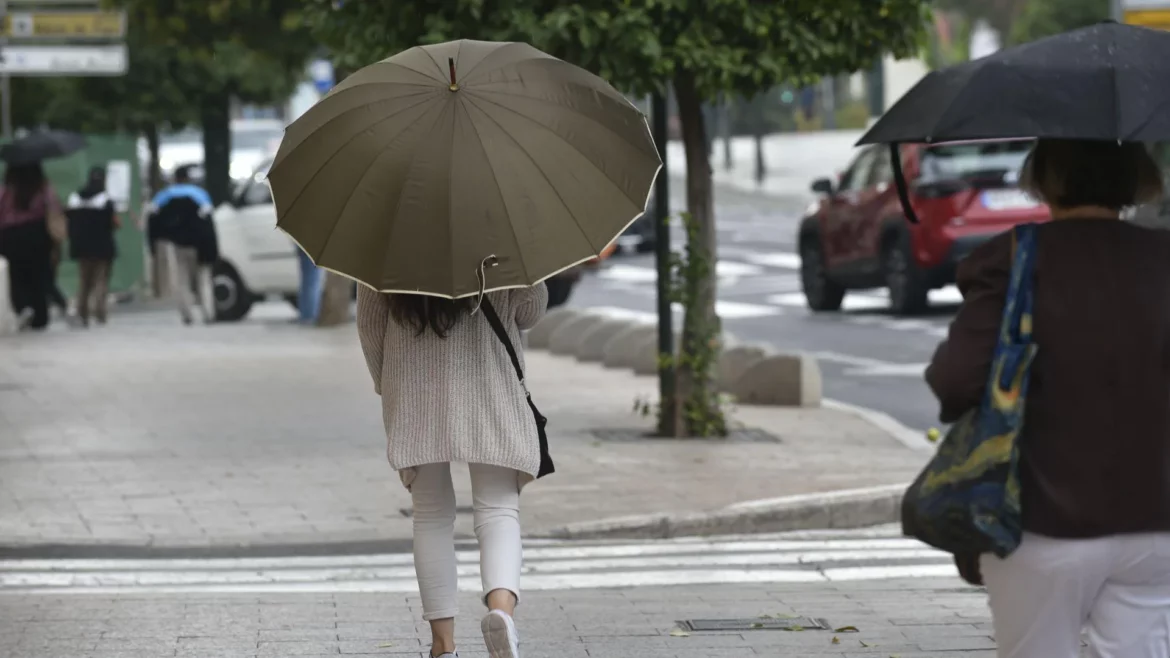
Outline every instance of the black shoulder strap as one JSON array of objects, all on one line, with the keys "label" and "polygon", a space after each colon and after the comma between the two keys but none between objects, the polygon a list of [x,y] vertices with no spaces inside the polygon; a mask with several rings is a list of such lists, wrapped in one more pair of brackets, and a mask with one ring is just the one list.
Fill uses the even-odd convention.
[{"label": "black shoulder strap", "polygon": [[525,376],[515,349],[501,321],[489,299],[485,295],[482,299],[481,306],[481,310],[498,338],[505,348],[513,365],[519,380],[523,386],[525,383]]}]

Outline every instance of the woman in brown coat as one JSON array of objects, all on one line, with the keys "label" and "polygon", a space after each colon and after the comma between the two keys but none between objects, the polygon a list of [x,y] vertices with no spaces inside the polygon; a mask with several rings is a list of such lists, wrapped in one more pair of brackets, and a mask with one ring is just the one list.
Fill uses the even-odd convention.
[{"label": "woman in brown coat", "polygon": [[[1142,228],[1118,219],[1123,208],[1157,199],[1163,191],[1160,174],[1142,144],[1040,139],[1025,165],[1021,185],[1052,208],[1052,221],[1038,227],[1033,336],[1038,346],[1020,441],[1024,537],[1021,546],[1005,560],[986,554],[963,576],[987,585],[1000,657],[1077,658],[1082,628],[1086,627],[1094,656],[1113,658],[1164,658],[1170,655],[1170,232]],[[940,403],[942,421],[951,422],[980,403],[990,368],[1011,268],[1012,236],[1004,234],[977,248],[960,266],[957,279],[965,301],[925,375]]]}]

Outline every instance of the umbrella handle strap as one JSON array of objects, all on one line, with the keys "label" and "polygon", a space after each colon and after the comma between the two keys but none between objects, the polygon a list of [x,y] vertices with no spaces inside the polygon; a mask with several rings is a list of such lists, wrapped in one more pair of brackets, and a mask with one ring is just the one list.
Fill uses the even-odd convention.
[{"label": "umbrella handle strap", "polygon": [[912,224],[919,224],[919,219],[911,204],[907,185],[902,165],[900,143],[895,142],[889,145],[891,161],[891,167],[898,197],[902,206],[907,220]]},{"label": "umbrella handle strap", "polygon": [[475,315],[480,309],[483,303],[486,292],[486,269],[498,266],[498,259],[494,254],[486,257],[482,260],[476,272],[477,277],[480,287],[477,296],[475,305],[470,314]]}]

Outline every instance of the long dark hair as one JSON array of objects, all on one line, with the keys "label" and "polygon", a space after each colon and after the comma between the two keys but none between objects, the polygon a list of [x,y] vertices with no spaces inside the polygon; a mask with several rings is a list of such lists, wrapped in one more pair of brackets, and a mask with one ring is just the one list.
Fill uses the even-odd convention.
[{"label": "long dark hair", "polygon": [[390,294],[389,299],[391,316],[400,326],[413,328],[420,337],[429,329],[441,338],[446,338],[451,329],[458,323],[461,318],[469,313],[471,306],[468,297],[454,300],[424,295],[410,294]]},{"label": "long dark hair", "polygon": [[30,164],[8,166],[5,172],[4,184],[14,195],[14,207],[19,210],[28,210],[36,196],[43,191],[46,181],[44,170],[39,162]]}]

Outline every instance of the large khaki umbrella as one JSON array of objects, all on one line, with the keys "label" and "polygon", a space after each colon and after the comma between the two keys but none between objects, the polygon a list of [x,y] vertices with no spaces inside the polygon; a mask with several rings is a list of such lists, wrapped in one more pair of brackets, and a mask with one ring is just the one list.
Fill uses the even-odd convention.
[{"label": "large khaki umbrella", "polygon": [[317,264],[385,292],[415,292],[452,298],[473,295],[482,290],[478,275],[487,258],[499,264],[486,272],[486,290],[528,286],[597,255],[642,212],[661,162],[642,113],[602,79],[522,43],[459,41],[413,48],[352,74],[288,128],[269,173],[280,228],[289,233]]}]

